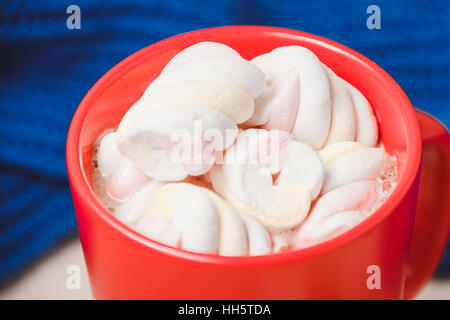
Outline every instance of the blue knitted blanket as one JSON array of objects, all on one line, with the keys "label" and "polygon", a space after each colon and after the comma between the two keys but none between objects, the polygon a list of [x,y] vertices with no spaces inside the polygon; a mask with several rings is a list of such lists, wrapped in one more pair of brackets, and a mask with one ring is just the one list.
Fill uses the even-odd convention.
[{"label": "blue knitted blanket", "polygon": [[[381,30],[369,30],[366,26],[367,8],[373,1],[335,0],[314,1],[284,0],[157,1],[149,0],[130,1],[78,0],[63,1],[45,0],[36,1],[2,0],[0,4],[0,284],[7,282],[43,254],[69,236],[76,234],[76,224],[67,179],[65,164],[65,139],[72,115],[86,92],[105,72],[130,54],[156,41],[181,33],[197,29],[223,25],[249,24],[288,27],[324,36],[344,44],[364,54],[379,64],[399,82],[415,105],[439,117],[446,125],[450,126],[450,111],[448,107],[450,96],[450,4],[447,0],[399,1],[375,1],[381,10]],[[73,3],[81,8],[81,29],[68,30],[66,8]],[[446,254],[440,271],[450,270],[450,254]]]}]

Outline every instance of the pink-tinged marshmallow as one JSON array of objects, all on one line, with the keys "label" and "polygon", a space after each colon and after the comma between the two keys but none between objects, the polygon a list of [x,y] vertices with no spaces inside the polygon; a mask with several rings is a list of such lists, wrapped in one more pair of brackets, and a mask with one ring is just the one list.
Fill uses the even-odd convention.
[{"label": "pink-tinged marshmallow", "polygon": [[[302,185],[296,185],[290,184],[279,186],[272,186],[269,195],[269,200],[265,199],[263,209],[257,209],[241,201],[237,196],[236,189],[229,184],[224,174],[223,167],[219,165],[215,165],[209,173],[214,189],[217,193],[224,197],[231,206],[240,212],[250,215],[258,221],[271,232],[276,232],[290,229],[300,224],[304,219],[309,210],[311,199],[310,190]],[[253,199],[258,199],[256,192],[249,189],[249,196]]]},{"label": "pink-tinged marshmallow", "polygon": [[365,219],[365,216],[362,211],[354,210],[352,211],[345,211],[337,213],[331,216],[320,223],[311,231],[311,239],[312,243],[316,243],[324,241],[337,236],[350,229]]},{"label": "pink-tinged marshmallow", "polygon": [[300,247],[311,243],[311,234],[318,225],[333,215],[340,212],[347,211],[357,210],[377,192],[378,185],[376,181],[370,180],[364,180],[343,185],[327,193],[319,198],[312,208],[307,218],[304,223],[300,225],[295,234],[293,242],[295,246]]},{"label": "pink-tinged marshmallow", "polygon": [[297,70],[299,77],[299,85],[300,101],[292,134],[299,139],[307,143],[316,149],[320,149],[326,140],[330,128],[331,112],[330,87],[326,73],[321,63],[314,53],[304,47],[294,46],[287,46],[274,49],[269,53],[257,57],[252,60],[266,75],[267,80],[269,84],[281,74],[291,70]]},{"label": "pink-tinged marshmallow", "polygon": [[347,153],[338,157],[329,163],[324,167],[325,177],[321,194],[324,194],[340,186],[353,182],[363,180],[374,179],[382,170],[387,163],[389,159],[384,151],[378,148],[364,148],[359,150]]},{"label": "pink-tinged marshmallow", "polygon": [[223,169],[227,182],[240,200],[247,205],[258,210],[263,210],[271,200],[273,179],[272,174],[278,173],[286,160],[286,148],[290,138],[288,133],[280,131],[268,131],[260,129],[248,129],[239,133],[235,144],[228,149],[225,155]]},{"label": "pink-tinged marshmallow", "polygon": [[252,126],[257,125],[262,125],[262,128],[270,130],[280,130],[290,132],[292,131],[295,121],[300,101],[299,80],[298,72],[295,70],[291,70],[277,76],[272,82],[271,86],[266,89],[259,97],[255,99],[255,111],[253,115],[245,124]]},{"label": "pink-tinged marshmallow", "polygon": [[143,184],[147,183],[150,179],[142,170],[137,167],[130,161],[123,161],[109,179],[107,186],[107,193],[113,198],[120,201],[124,201],[139,189]]}]

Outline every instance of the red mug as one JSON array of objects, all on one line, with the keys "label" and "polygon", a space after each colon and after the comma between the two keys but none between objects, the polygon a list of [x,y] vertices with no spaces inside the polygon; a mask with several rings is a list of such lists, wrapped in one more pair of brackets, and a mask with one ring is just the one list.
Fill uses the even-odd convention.
[{"label": "red mug", "polygon": [[[448,239],[450,224],[450,137],[447,129],[435,119],[421,112],[416,112],[400,86],[381,68],[364,56],[340,44],[324,38],[298,31],[272,27],[246,26],[232,26],[201,30],[180,35],[158,42],[139,51],[122,61],[103,76],[84,97],[73,118],[67,139],[67,167],[84,256],[94,297],[98,299],[393,299],[412,298],[431,277],[439,261]],[[124,114],[140,97],[170,59],[181,50],[200,41],[214,41],[226,44],[237,50],[243,57],[249,59],[280,46],[299,45],[310,49],[339,75],[359,89],[372,104],[379,124],[380,135],[389,154],[403,155],[398,184],[389,198],[376,212],[354,228],[335,238],[308,248],[284,253],[262,256],[227,257],[194,253],[167,246],[140,235],[117,220],[97,199],[91,187],[91,157],[94,140],[106,129],[116,127]]]}]

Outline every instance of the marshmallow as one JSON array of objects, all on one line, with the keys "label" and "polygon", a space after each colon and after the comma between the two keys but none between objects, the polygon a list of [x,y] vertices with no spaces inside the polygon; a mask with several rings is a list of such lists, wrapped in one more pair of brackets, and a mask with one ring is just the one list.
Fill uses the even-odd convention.
[{"label": "marshmallow", "polygon": [[363,94],[348,82],[345,83],[351,95],[355,109],[358,126],[357,125],[356,141],[366,146],[371,147],[376,146],[378,139],[378,128],[377,121],[374,115],[372,108],[367,100]]},{"label": "marshmallow", "polygon": [[168,107],[178,105],[187,105],[213,109],[229,117],[239,124],[249,119],[252,115],[254,111],[254,100],[252,96],[245,91],[233,85],[222,83],[215,81],[204,81],[199,80],[195,81],[183,81],[153,90],[146,91],[142,98],[142,102],[138,104],[129,111],[126,116],[130,118],[142,117],[143,114],[152,112],[153,108]]},{"label": "marshmallow", "polygon": [[139,189],[142,185],[146,183],[150,180],[148,176],[140,169],[134,165],[131,161],[127,160],[128,161],[121,161],[119,166],[109,179],[106,189],[107,193],[113,198],[117,200],[124,201],[131,195]]},{"label": "marshmallow", "polygon": [[243,203],[256,210],[264,210],[272,199],[272,185],[273,181],[271,175],[261,173],[262,170],[260,166],[256,164],[228,165],[223,164],[223,169],[227,183],[232,188],[233,192]]},{"label": "marshmallow", "polygon": [[[269,199],[263,209],[259,210],[244,203],[238,198],[234,188],[228,184],[227,179],[225,178],[222,166],[216,165],[210,170],[209,174],[215,191],[222,196],[235,208],[240,212],[248,214],[257,220],[266,227],[269,231],[278,231],[293,228],[301,223],[308,213],[311,201],[311,195],[309,189],[301,185],[292,185],[272,186]],[[251,195],[256,198],[255,194]]]},{"label": "marshmallow", "polygon": [[134,226],[144,215],[146,211],[149,207],[153,199],[155,194],[164,184],[164,182],[153,180],[146,184],[140,189],[131,197],[126,201],[122,203],[114,209],[114,214],[118,219],[124,223],[129,226]]},{"label": "marshmallow", "polygon": [[215,193],[207,189],[202,189],[210,198],[215,205],[219,215],[220,225],[220,237],[219,254],[226,256],[234,256],[245,255],[248,251],[247,234],[246,229],[244,224],[238,215],[226,201],[221,198]]},{"label": "marshmallow", "polygon": [[125,114],[116,131],[105,135],[98,145],[97,156],[98,167],[109,203],[113,197],[113,214],[124,223],[143,235],[167,245],[194,252],[227,256],[262,255],[310,245],[335,237],[359,223],[388,196],[387,186],[395,186],[394,175],[386,172],[393,163],[382,148],[374,148],[378,139],[378,126],[369,102],[357,89],[339,77],[309,50],[298,46],[279,47],[248,62],[233,49],[223,44],[212,42],[200,42],[181,51],[174,56],[137,102]]},{"label": "marshmallow", "polygon": [[290,229],[300,224],[305,218],[309,210],[311,202],[311,194],[310,189],[302,185],[297,185],[289,184],[287,185],[274,186],[272,200],[262,214],[255,216],[258,220],[270,230],[276,231]]},{"label": "marshmallow", "polygon": [[116,141],[116,132],[109,132],[101,138],[98,145],[97,158],[97,166],[102,176],[106,178],[112,175],[122,163],[127,162],[127,160],[120,152],[117,146]]},{"label": "marshmallow", "polygon": [[366,148],[351,152],[350,152],[338,157],[329,163],[324,167],[325,175],[323,186],[321,193],[322,195],[333,189],[348,183],[363,180],[371,179],[375,178],[382,169],[387,158],[383,150],[376,148]]},{"label": "marshmallow", "polygon": [[180,52],[171,59],[167,64],[163,70],[162,73],[166,72],[177,65],[185,63],[195,59],[198,59],[212,57],[229,57],[233,58],[242,59],[239,53],[230,47],[221,43],[204,41],[206,42],[200,42],[188,47]]},{"label": "marshmallow", "polygon": [[249,247],[248,249],[251,256],[260,255],[270,254],[272,249],[272,243],[271,238],[268,232],[257,220],[246,214],[238,212],[238,213],[246,228],[248,237]]},{"label": "marshmallow", "polygon": [[149,179],[142,170],[137,167],[129,160],[120,153],[116,143],[116,132],[110,132],[102,137],[98,145],[97,158],[97,166],[103,178],[107,179],[106,191],[109,196],[116,200],[122,201],[129,197],[133,193],[137,190],[145,183],[149,181]]},{"label": "marshmallow", "polygon": [[288,159],[282,168],[280,173],[276,181],[276,185],[295,184],[299,184],[305,186],[310,190],[312,199],[314,199],[319,195],[324,178],[324,172],[321,159],[319,158],[318,154],[314,149],[307,145],[296,141],[290,141],[287,147],[288,151]]},{"label": "marshmallow", "polygon": [[216,165],[207,173],[210,179],[213,186],[214,191],[224,198],[231,206],[241,212],[255,216],[254,210],[249,206],[245,204],[237,197],[235,192],[231,190],[231,189],[224,175],[223,169],[223,165]]},{"label": "marshmallow", "polygon": [[145,214],[137,223],[134,227],[135,231],[153,240],[158,241],[169,246],[177,247],[180,245],[181,237],[180,233],[165,219],[157,215]]},{"label": "marshmallow", "polygon": [[[214,162],[214,154],[208,159],[204,159],[205,147],[212,147],[212,151],[225,149],[233,143],[238,131],[236,124],[232,119],[214,110],[205,108],[188,106],[173,106],[164,108],[157,108],[149,112],[143,112],[142,117],[138,117],[139,111],[129,118],[125,116],[119,125],[116,138],[120,152],[127,157],[153,179],[165,181],[179,181],[184,179],[190,174],[200,175],[208,171]],[[191,164],[193,160],[189,153],[192,148],[197,149],[201,146],[200,158],[194,159],[198,161],[201,169],[195,167],[195,172],[190,172],[189,167],[185,167],[186,161]],[[212,142],[204,144],[202,140],[204,132],[217,132],[217,136],[212,136]]]},{"label": "marshmallow", "polygon": [[200,59],[194,59],[184,63],[176,64],[176,67],[171,68],[163,73],[151,83],[147,89],[150,92],[159,88],[179,82],[193,80],[203,80],[216,81],[236,86],[246,91],[254,97],[258,97],[264,90],[266,86],[264,73],[256,66],[250,62],[244,59],[239,59],[227,57],[207,57]]},{"label": "marshmallow", "polygon": [[[181,235],[179,231],[174,228],[173,224],[171,224],[172,212],[172,204],[171,200],[176,190],[177,185],[173,183],[169,183],[158,189],[154,195],[149,207],[145,210],[142,218],[136,223],[135,228],[136,231],[153,240],[161,242],[168,245],[178,246],[181,240]],[[170,233],[171,237],[167,237],[168,233]]]},{"label": "marshmallow", "polygon": [[[228,256],[245,255],[248,250],[247,235],[245,227],[237,213],[222,199],[210,190],[185,183],[171,183],[160,188],[156,194],[146,215],[137,225],[137,229],[154,240],[161,241],[165,231],[171,226],[180,237],[181,248],[194,252],[209,253],[217,253]],[[148,225],[148,223],[155,223],[154,227]]]},{"label": "marshmallow", "polygon": [[242,125],[247,128],[254,126],[259,126],[265,124],[269,119],[271,109],[270,108],[269,103],[275,98],[273,91],[270,87],[266,87],[266,88],[254,101],[254,112],[250,118]]},{"label": "marshmallow", "polygon": [[305,241],[308,242],[311,238],[311,233],[316,226],[321,223],[334,214],[345,211],[358,210],[360,206],[370,198],[377,190],[377,182],[370,180],[364,180],[343,185],[327,193],[318,199],[304,223],[296,230],[294,242],[296,246],[303,246]]},{"label": "marshmallow", "polygon": [[318,152],[321,159],[324,166],[326,166],[330,162],[340,156],[344,154],[358,150],[363,149],[365,146],[357,142],[351,141],[340,141],[342,142],[337,142],[326,146]]},{"label": "marshmallow", "polygon": [[252,126],[257,125],[264,125],[261,127],[271,130],[276,129],[291,132],[294,125],[300,100],[300,93],[299,88],[300,86],[298,72],[295,70],[291,70],[281,74],[276,78],[273,81],[270,87],[265,90],[259,97],[255,99],[255,111],[253,115],[245,124]]},{"label": "marshmallow", "polygon": [[265,72],[269,84],[280,74],[290,70],[296,70],[300,78],[299,85],[300,102],[294,126],[292,130],[293,135],[317,149],[321,148],[327,138],[330,127],[331,112],[330,87],[326,73],[319,59],[309,50],[305,48],[297,46],[288,46],[275,49],[271,52],[257,57],[251,61],[258,66]]},{"label": "marshmallow", "polygon": [[[215,190],[239,210],[251,215],[269,229],[285,229],[299,224],[304,218],[309,208],[312,193],[314,197],[319,194],[323,179],[322,163],[315,150],[305,144],[289,139],[289,134],[281,131],[269,131],[254,129],[250,129],[240,133],[235,144],[226,153],[224,163],[220,170],[224,173],[212,173],[211,178]],[[272,174],[280,173],[274,187]],[[265,154],[262,149],[268,150],[268,143],[271,143],[269,154]],[[274,158],[270,157],[271,151]],[[279,162],[275,164],[270,162]]]},{"label": "marshmallow", "polygon": [[172,200],[172,221],[175,228],[180,231],[181,239],[181,247],[185,250],[203,253],[217,253],[219,245],[219,221],[214,203],[210,199],[205,193],[200,191],[198,187],[181,183],[177,187]]},{"label": "marshmallow", "polygon": [[351,96],[343,80],[336,75],[331,69],[324,65],[330,85],[331,95],[331,104],[332,108],[331,117],[331,123],[329,133],[325,143],[327,145],[341,141],[354,141],[355,139],[357,125],[355,112]]},{"label": "marshmallow", "polygon": [[289,138],[289,135],[280,131],[270,131],[255,129],[249,129],[239,133],[236,143],[227,150],[224,160],[223,169],[227,182],[240,200],[247,205],[257,210],[263,210],[271,200],[273,179],[271,175],[277,173],[280,169],[280,163],[283,159],[283,152],[282,147],[285,140]]},{"label": "marshmallow", "polygon": [[356,210],[352,211],[344,211],[333,215],[326,219],[321,223],[316,226],[311,232],[311,239],[312,243],[316,243],[327,240],[341,234],[354,226],[364,220],[365,216],[361,211]]}]

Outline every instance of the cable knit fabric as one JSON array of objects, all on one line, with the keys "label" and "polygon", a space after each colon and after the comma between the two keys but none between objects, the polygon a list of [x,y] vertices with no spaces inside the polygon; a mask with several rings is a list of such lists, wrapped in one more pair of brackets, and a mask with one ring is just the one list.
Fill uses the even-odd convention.
[{"label": "cable knit fabric", "polygon": [[[76,223],[67,180],[65,161],[65,140],[71,118],[77,106],[90,87],[110,68],[134,52],[159,40],[188,31],[222,25],[248,24],[277,26],[297,29],[327,37],[344,44],[364,54],[389,72],[406,91],[414,105],[427,111],[438,117],[448,126],[450,122],[449,100],[450,92],[450,8],[448,0],[434,1],[375,1],[381,10],[381,30],[370,30],[366,28],[367,8],[373,1],[333,0],[316,1],[232,0],[204,1],[117,1],[83,0],[59,1],[4,1],[0,5],[0,237],[0,283],[4,283],[65,238],[76,233]],[[67,6],[77,4],[81,10],[81,30],[69,30],[66,26]],[[446,255],[440,270],[441,274],[450,269],[450,254]]]}]

